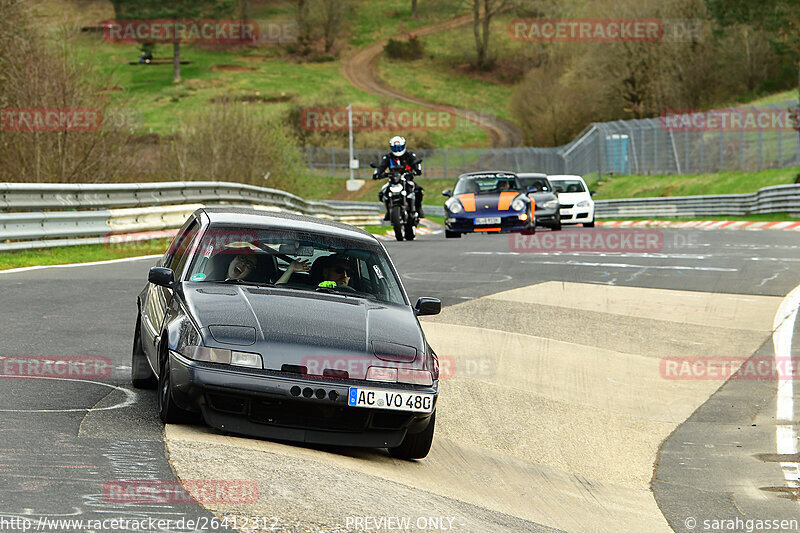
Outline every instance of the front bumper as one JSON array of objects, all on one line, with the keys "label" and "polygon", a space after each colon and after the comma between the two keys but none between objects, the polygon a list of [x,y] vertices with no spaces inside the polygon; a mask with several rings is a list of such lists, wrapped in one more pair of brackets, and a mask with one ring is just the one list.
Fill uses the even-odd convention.
[{"label": "front bumper", "polygon": [[462,216],[455,217],[450,214],[445,221],[445,226],[448,231],[462,233],[479,233],[483,232],[498,233],[517,232],[530,229],[531,225],[530,218],[524,221],[519,219],[519,212],[509,216],[500,216],[501,220],[500,224],[485,225],[483,224],[476,225],[474,222],[475,218],[481,218],[473,216],[466,217]]},{"label": "front bumper", "polygon": [[407,432],[416,433],[426,428],[432,414],[350,407],[347,403],[350,386],[392,389],[436,394],[434,409],[438,398],[438,386],[424,387],[352,380],[318,379],[278,372],[241,368],[218,364],[193,361],[170,351],[170,376],[172,381],[174,402],[183,408],[201,412],[206,423],[222,431],[273,439],[317,444],[371,447],[395,447],[402,442]]},{"label": "front bumper", "polygon": [[539,209],[537,208],[535,212],[535,222],[537,226],[548,226],[557,224],[558,218],[559,210],[555,208],[553,209]]},{"label": "front bumper", "polygon": [[562,224],[572,224],[584,222],[592,222],[594,219],[594,207],[585,207],[583,208],[573,207],[568,209],[563,208],[560,210],[561,220]]}]

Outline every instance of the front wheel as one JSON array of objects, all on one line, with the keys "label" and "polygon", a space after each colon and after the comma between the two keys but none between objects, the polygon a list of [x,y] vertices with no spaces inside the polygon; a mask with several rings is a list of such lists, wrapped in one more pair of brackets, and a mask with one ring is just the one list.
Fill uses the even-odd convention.
[{"label": "front wheel", "polygon": [[414,220],[409,220],[405,226],[405,239],[409,241],[414,240],[416,233],[416,226],[413,221]]},{"label": "front wheel", "polygon": [[555,224],[552,226],[552,230],[555,231],[560,231],[562,228],[561,220],[560,215],[557,215]]},{"label": "front wheel", "polygon": [[402,206],[393,206],[391,209],[391,222],[394,229],[396,240],[401,241],[403,240],[403,227]]},{"label": "front wheel", "polygon": [[131,381],[134,388],[145,389],[155,389],[157,385],[157,379],[148,362],[147,357],[142,347],[141,336],[141,316],[138,315],[136,324],[132,351],[131,374]]},{"label": "front wheel", "polygon": [[427,456],[431,448],[435,426],[435,412],[434,412],[426,429],[419,433],[407,435],[399,446],[387,449],[393,457],[400,459],[421,459]]},{"label": "front wheel", "polygon": [[595,227],[595,223],[593,219],[591,222],[585,222],[581,225],[586,228],[591,228]]},{"label": "front wheel", "polygon": [[160,374],[158,377],[158,387],[159,391],[158,400],[158,405],[159,417],[164,424],[183,423],[193,421],[192,413],[182,409],[174,402],[172,395],[172,387],[170,371],[169,358],[166,357],[162,366]]},{"label": "front wheel", "polygon": [[462,237],[460,232],[455,232],[447,230],[445,230],[445,237],[448,238],[458,238]]}]

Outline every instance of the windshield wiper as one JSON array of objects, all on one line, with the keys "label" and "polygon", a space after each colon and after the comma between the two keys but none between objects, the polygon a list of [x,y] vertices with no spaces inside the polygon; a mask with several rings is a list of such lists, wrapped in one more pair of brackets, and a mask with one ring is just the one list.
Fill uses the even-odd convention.
[{"label": "windshield wiper", "polygon": [[222,282],[224,283],[237,284],[241,284],[257,286],[262,287],[275,287],[274,283],[265,282],[261,282],[241,279],[239,278],[227,278]]}]

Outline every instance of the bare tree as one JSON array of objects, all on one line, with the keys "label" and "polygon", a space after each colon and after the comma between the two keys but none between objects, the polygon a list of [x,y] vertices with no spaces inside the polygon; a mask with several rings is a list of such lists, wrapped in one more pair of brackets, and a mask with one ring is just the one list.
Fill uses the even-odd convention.
[{"label": "bare tree", "polygon": [[338,36],[342,33],[346,19],[352,8],[352,0],[321,0],[322,4],[322,23],[324,42],[324,50],[328,54],[332,49]]},{"label": "bare tree", "polygon": [[417,0],[412,0],[412,4],[411,15],[413,18],[416,18],[418,13],[417,10],[418,4]]},{"label": "bare tree", "polygon": [[514,0],[467,0],[467,3],[471,6],[473,15],[473,30],[475,41],[477,57],[476,58],[476,67],[481,70],[486,70],[490,69],[493,63],[493,59],[490,53],[490,26],[491,22],[494,17],[510,8],[515,4]]},{"label": "bare tree", "polygon": [[59,116],[70,116],[79,108],[96,109],[103,118],[87,131],[76,131],[67,126],[60,129],[23,128],[10,122],[0,132],[0,181],[64,182],[93,182],[118,180],[129,167],[128,136],[121,130],[124,125],[113,112],[111,97],[106,89],[111,81],[86,68],[86,58],[79,59],[71,51],[76,33],[73,28],[62,29],[54,38],[52,43],[46,41],[35,26],[25,4],[11,0],[0,0],[0,106],[9,114],[16,110],[58,110]]}]

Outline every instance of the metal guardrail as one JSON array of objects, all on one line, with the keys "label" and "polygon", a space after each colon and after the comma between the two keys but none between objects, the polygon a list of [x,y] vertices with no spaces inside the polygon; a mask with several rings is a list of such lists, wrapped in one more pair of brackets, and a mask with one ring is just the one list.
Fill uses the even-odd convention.
[{"label": "metal guardrail", "polygon": [[[204,205],[250,206],[266,210],[282,210],[315,215],[354,224],[377,223],[384,206],[377,202],[313,202],[278,190],[231,183],[210,182],[93,185],[25,184],[0,183],[0,251],[86,244],[117,243],[114,237],[123,234],[166,231],[178,228],[190,213]],[[781,213],[800,218],[800,185],[782,185],[763,188],[755,193],[747,194],[606,200],[596,201],[596,219],[642,217],[681,218]],[[444,212],[442,206],[425,206],[427,214],[442,216]]]},{"label": "metal guardrail", "polygon": [[193,210],[206,205],[250,206],[259,209],[285,211],[311,215],[353,224],[375,223],[382,211],[380,205],[338,205],[325,202],[309,201],[284,191],[241,184],[220,182],[169,182],[138,184],[62,184],[0,183],[0,251],[85,244],[105,244],[113,234],[167,230],[179,228]]},{"label": "metal guardrail", "polygon": [[787,213],[792,216],[800,217],[800,185],[780,185],[763,188],[755,193],[743,194],[628,199],[596,201],[596,218],[653,217],[679,218],[721,216],[742,216],[758,214]]}]

